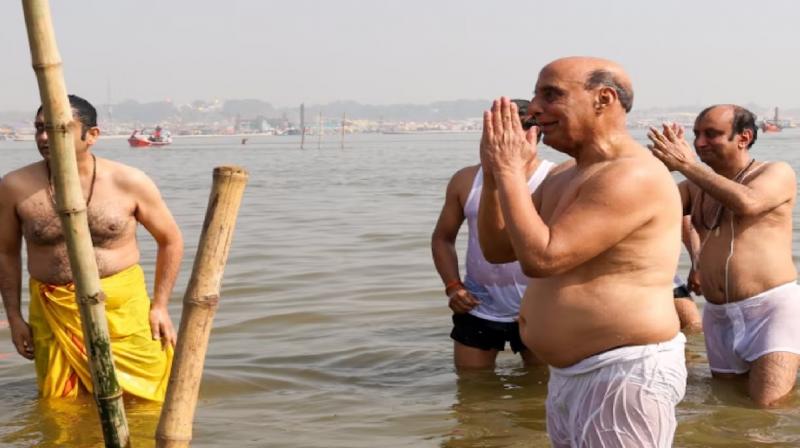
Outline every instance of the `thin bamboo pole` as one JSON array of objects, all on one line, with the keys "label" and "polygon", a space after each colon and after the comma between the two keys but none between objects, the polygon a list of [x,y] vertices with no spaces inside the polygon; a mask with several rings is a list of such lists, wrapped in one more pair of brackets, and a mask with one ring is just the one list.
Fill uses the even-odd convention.
[{"label": "thin bamboo pole", "polygon": [[218,307],[220,287],[237,217],[248,175],[246,170],[240,167],[225,166],[214,168],[212,188],[190,280],[185,293],[175,355],[165,400],[155,438],[157,448],[189,447],[192,435],[192,425],[213,318]]},{"label": "thin bamboo pole", "polygon": [[33,68],[36,74],[48,133],[56,207],[64,232],[82,325],[89,366],[93,382],[93,391],[99,414],[106,447],[129,447],[129,434],[121,391],[116,379],[111,353],[105,309],[105,297],[100,288],[99,274],[88,224],[86,205],[81,188],[70,125],[73,119],[64,80],[60,55],[58,51],[47,0],[22,0],[31,53]]}]

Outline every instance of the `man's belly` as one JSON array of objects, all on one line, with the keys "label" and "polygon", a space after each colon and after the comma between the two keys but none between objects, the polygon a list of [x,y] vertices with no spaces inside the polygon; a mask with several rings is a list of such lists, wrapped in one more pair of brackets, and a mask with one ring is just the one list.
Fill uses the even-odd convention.
[{"label": "man's belly", "polygon": [[740,301],[782,284],[795,280],[797,276],[789,246],[772,247],[768,244],[754,244],[752,242],[736,240],[732,253],[730,241],[712,241],[712,236],[702,250],[697,268],[704,297],[711,303],[723,303]]},{"label": "man's belly", "polygon": [[679,332],[679,321],[673,305],[671,286],[665,285],[659,288],[634,288],[618,287],[613,289],[609,286],[596,289],[570,287],[570,291],[556,289],[533,291],[529,288],[523,301],[520,314],[520,330],[524,343],[547,363],[556,367],[566,367],[595,354],[615,348],[630,345],[641,345],[668,341]]},{"label": "man's belly", "polygon": [[[63,285],[73,281],[73,277],[65,245],[58,247],[34,248],[28,251],[28,269],[31,276],[41,282],[56,285]],[[134,245],[133,247],[111,249],[93,248],[100,278],[105,278],[122,271],[139,262],[139,249]]]}]

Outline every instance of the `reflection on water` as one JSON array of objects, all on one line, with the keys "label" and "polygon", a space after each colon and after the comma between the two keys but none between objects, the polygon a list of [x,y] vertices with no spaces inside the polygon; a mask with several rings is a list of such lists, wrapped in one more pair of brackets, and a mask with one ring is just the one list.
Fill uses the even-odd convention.
[{"label": "reflection on water", "polygon": [[457,389],[455,400],[452,409],[456,422],[447,439],[440,445],[447,448],[499,447],[546,446],[548,440],[545,434],[545,410],[543,398],[546,394],[548,374],[546,367],[537,367],[525,368],[515,359],[517,366],[499,366],[495,371],[465,372],[459,373],[456,383]]},{"label": "reflection on water", "polygon": [[[429,238],[442,203],[446,182],[456,169],[477,162],[478,135],[366,135],[350,137],[343,151],[336,139],[319,149],[299,150],[299,138],[253,137],[244,147],[236,137],[178,139],[169,149],[131,150],[122,139],[102,141],[96,153],[143,169],[157,182],[184,232],[187,256],[169,309],[176,323],[205,211],[212,167],[228,163],[247,166],[250,176],[223,284],[222,297],[214,323],[194,427],[193,447],[531,447],[546,446],[544,403],[547,374],[542,368],[525,369],[516,356],[501,354],[496,371],[456,375],[452,363],[449,312],[430,258]],[[800,417],[796,398],[780,409],[765,411],[752,408],[742,383],[710,380],[702,335],[690,336],[687,347],[688,393],[679,407],[675,447],[800,446]],[[33,365],[16,355],[0,315],[0,446],[103,446],[96,413],[90,400],[59,402],[37,400]],[[761,136],[752,153],[760,160],[783,159],[800,168],[800,131]],[[153,404],[127,402],[127,414],[135,446],[151,446],[158,416]],[[37,153],[32,142],[0,142],[0,174],[35,160]],[[154,263],[154,244],[142,233],[142,263],[150,280]],[[552,161],[564,158],[545,147],[541,152]],[[679,267],[683,274],[689,269],[685,257]],[[795,257],[800,243],[795,231]]]},{"label": "reflection on water", "polygon": [[[85,396],[72,400],[60,400],[54,399],[46,400],[28,399],[23,406],[14,410],[9,421],[16,422],[3,427],[3,446],[34,446],[43,448],[48,447],[82,447],[103,446],[102,436],[99,432],[99,418],[92,397]],[[132,446],[141,447],[154,446],[153,435],[157,426],[161,406],[155,403],[125,398],[125,409],[128,420]]]}]

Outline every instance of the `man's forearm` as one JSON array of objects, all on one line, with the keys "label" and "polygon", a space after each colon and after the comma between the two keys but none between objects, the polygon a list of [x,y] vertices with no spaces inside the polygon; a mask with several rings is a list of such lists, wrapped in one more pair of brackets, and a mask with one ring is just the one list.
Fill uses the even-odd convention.
[{"label": "man's forearm", "polygon": [[710,170],[703,168],[699,163],[691,163],[680,168],[679,171],[688,179],[735,214],[741,214],[745,213],[747,205],[751,198],[750,191],[748,187],[733,181]]},{"label": "man's forearm", "polygon": [[449,282],[460,279],[457,253],[454,242],[439,240],[434,240],[432,243],[432,252],[434,264],[439,275],[442,281],[445,285]]},{"label": "man's forearm", "polygon": [[700,247],[699,235],[692,225],[690,215],[683,216],[682,229],[682,241],[689,255],[693,267]]},{"label": "man's forearm", "polygon": [[502,211],[499,201],[496,188],[493,181],[490,185],[484,184],[479,207],[478,220],[479,242],[485,258],[489,261],[495,263],[511,262],[516,260],[511,242],[507,233]]},{"label": "man's forearm", "polygon": [[182,242],[159,245],[156,260],[156,265],[153,302],[153,306],[166,306],[168,302],[176,281],[178,275],[183,254]]},{"label": "man's forearm", "polygon": [[537,212],[531,200],[529,190],[523,174],[515,173],[509,173],[496,177],[498,185],[499,200],[506,227],[506,232],[523,270],[528,274],[540,274],[540,270],[548,259],[546,251],[548,247],[550,231]]},{"label": "man's forearm", "polygon": [[21,258],[18,256],[0,255],[0,295],[2,299],[5,311],[9,319],[16,318],[22,318],[21,307]]}]

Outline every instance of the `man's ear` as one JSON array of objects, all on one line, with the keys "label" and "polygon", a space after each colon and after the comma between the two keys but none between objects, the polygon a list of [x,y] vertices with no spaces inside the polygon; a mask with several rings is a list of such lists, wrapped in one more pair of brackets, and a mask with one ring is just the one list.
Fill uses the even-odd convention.
[{"label": "man's ear", "polygon": [[599,112],[608,107],[616,101],[618,101],[617,92],[611,87],[604,86],[599,88],[597,94],[595,102],[595,108],[597,112]]},{"label": "man's ear", "polygon": [[95,144],[101,133],[99,127],[90,127],[86,132],[85,137],[86,142],[90,145],[91,145]]},{"label": "man's ear", "polygon": [[753,140],[753,131],[750,129],[744,129],[738,136],[739,143],[739,147],[746,149],[750,144]]}]

